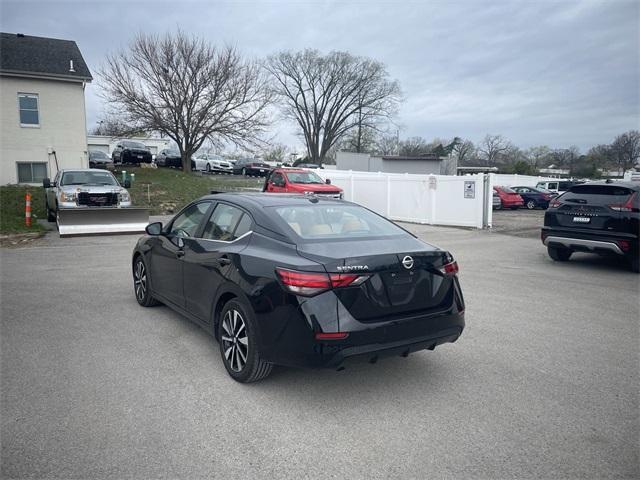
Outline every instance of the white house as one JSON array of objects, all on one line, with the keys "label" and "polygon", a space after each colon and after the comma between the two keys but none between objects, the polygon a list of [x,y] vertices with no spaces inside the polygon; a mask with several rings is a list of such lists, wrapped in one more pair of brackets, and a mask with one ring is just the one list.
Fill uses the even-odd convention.
[{"label": "white house", "polygon": [[37,37],[20,34],[0,33],[0,184],[39,183],[45,177],[53,177],[58,169],[88,167],[84,86],[93,79],[75,41]]}]

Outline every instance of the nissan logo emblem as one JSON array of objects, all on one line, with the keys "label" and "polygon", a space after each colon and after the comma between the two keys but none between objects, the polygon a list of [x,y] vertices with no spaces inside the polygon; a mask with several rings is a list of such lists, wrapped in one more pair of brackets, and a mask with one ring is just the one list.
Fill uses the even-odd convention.
[{"label": "nissan logo emblem", "polygon": [[412,257],[410,256],[405,256],[402,261],[403,266],[407,269],[411,269],[413,267],[414,263],[414,261]]}]

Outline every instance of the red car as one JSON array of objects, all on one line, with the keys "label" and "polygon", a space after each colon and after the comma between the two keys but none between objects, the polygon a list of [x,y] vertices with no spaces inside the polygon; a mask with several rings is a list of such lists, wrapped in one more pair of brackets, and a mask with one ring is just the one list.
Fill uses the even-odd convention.
[{"label": "red car", "polygon": [[501,207],[496,208],[510,208],[514,210],[524,206],[524,202],[522,197],[517,193],[509,188],[500,186],[493,186],[494,190],[498,193],[501,201]]},{"label": "red car", "polygon": [[341,188],[331,185],[329,179],[324,180],[314,172],[309,170],[288,168],[276,168],[270,172],[266,178],[263,190],[264,192],[281,193],[286,193],[313,194],[338,198],[343,198],[343,191]]}]

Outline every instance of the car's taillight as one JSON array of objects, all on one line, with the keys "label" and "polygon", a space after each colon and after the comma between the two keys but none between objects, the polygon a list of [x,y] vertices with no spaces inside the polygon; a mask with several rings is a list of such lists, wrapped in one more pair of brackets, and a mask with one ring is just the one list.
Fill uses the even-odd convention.
[{"label": "car's taillight", "polygon": [[555,198],[550,202],[549,207],[552,208],[556,208],[560,206],[561,204],[561,202],[556,198]]},{"label": "car's taillight", "polygon": [[548,194],[544,193],[542,194],[543,198],[543,199],[548,200],[552,199],[550,198],[552,197]]},{"label": "car's taillight", "polygon": [[451,262],[444,265],[440,268],[440,271],[446,276],[455,276],[459,272],[459,268],[457,263],[455,260]]},{"label": "car's taillight", "polygon": [[617,243],[622,251],[624,252],[628,252],[630,250],[631,246],[629,241],[625,240],[618,240]]},{"label": "car's taillight", "polygon": [[634,200],[638,192],[634,192],[627,200],[624,204],[616,204],[608,205],[609,208],[615,211],[626,212],[639,212],[640,210],[639,208],[633,206]]},{"label": "car's taillight", "polygon": [[316,295],[332,288],[336,288],[350,286],[358,285],[364,282],[368,277],[363,275],[335,273],[330,274],[317,272],[303,272],[285,269],[277,267],[276,271],[282,283],[288,291],[297,295],[310,296]]}]

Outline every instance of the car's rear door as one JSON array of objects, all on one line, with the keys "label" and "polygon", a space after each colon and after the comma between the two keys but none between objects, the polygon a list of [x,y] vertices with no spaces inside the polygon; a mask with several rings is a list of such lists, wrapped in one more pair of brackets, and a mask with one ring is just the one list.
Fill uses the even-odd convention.
[{"label": "car's rear door", "polygon": [[240,252],[248,245],[249,237],[253,222],[251,216],[245,211],[239,207],[228,203],[218,202],[203,226],[202,231],[197,238],[188,239],[185,243],[184,268],[184,292],[187,310],[203,322],[208,322],[212,319],[213,305],[219,285],[238,274],[240,262]]}]

